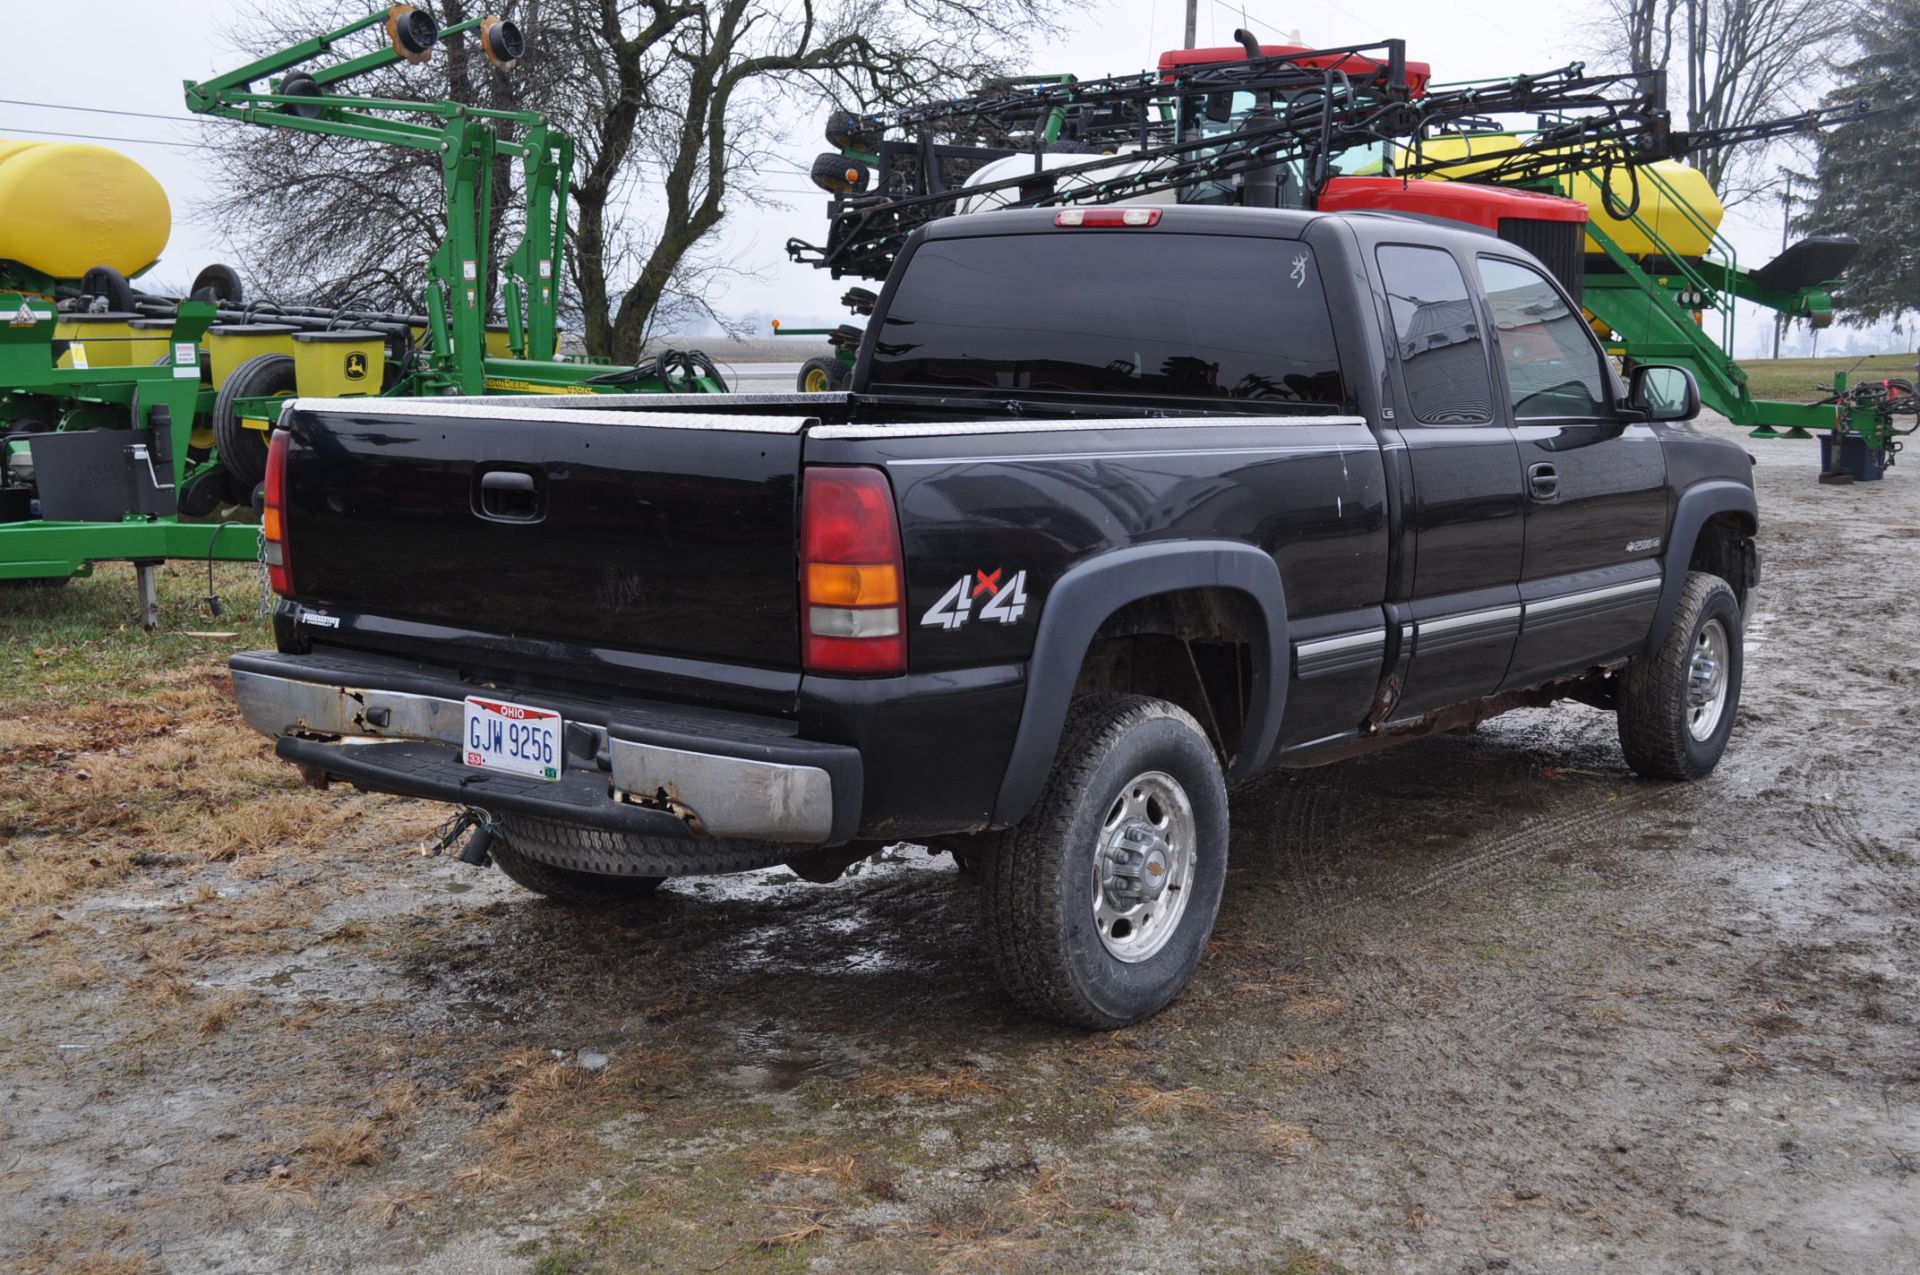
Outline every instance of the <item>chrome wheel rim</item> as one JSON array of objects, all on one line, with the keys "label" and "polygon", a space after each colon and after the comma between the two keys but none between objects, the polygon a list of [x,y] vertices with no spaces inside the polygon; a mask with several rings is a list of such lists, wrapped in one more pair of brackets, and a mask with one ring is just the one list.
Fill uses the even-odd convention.
[{"label": "chrome wheel rim", "polygon": [[1135,777],[1118,792],[1103,822],[1093,861],[1092,906],[1096,927],[1107,953],[1128,964],[1146,961],[1162,950],[1178,928],[1189,901],[1197,857],[1197,824],[1190,799],[1178,781],[1162,771],[1149,771]]},{"label": "chrome wheel rim", "polygon": [[1687,678],[1687,722],[1690,735],[1697,741],[1708,740],[1718,728],[1725,710],[1729,687],[1729,663],[1731,644],[1726,627],[1720,619],[1711,619],[1702,628],[1696,638],[1689,662]]}]

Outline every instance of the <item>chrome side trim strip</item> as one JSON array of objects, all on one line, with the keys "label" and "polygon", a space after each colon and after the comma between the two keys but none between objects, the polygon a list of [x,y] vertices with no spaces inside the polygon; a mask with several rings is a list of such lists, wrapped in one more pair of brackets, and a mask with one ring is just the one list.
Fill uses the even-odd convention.
[{"label": "chrome side trim strip", "polygon": [[1525,604],[1526,614],[1531,615],[1546,614],[1584,605],[1651,592],[1657,592],[1663,582],[1656,576],[1612,586],[1555,596]]},{"label": "chrome side trim strip", "polygon": [[1457,630],[1520,619],[1522,612],[1521,606],[1509,606],[1446,616],[1435,619],[1416,621],[1417,634],[1421,636],[1436,635]]},{"label": "chrome side trim strip", "polygon": [[1387,633],[1383,627],[1375,630],[1295,643],[1296,656],[1303,661],[1348,650],[1384,645]]},{"label": "chrome side trim strip", "polygon": [[1223,415],[1200,418],[1122,418],[1034,420],[995,420],[907,423],[896,425],[822,425],[809,430],[810,439],[849,440],[999,434],[1191,428],[1197,426],[1239,428],[1366,425],[1364,417],[1332,415],[1310,416],[1241,416]]}]

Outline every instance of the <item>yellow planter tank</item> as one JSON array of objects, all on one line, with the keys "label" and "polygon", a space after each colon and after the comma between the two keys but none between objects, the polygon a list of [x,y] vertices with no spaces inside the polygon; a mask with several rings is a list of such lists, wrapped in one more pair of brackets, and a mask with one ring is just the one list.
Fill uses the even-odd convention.
[{"label": "yellow planter tank", "polygon": [[141,317],[134,313],[62,314],[56,323],[54,338],[70,342],[70,348],[57,359],[57,366],[65,368],[78,367],[93,368],[130,365],[137,339],[131,325]]},{"label": "yellow planter tank", "polygon": [[109,266],[131,278],[158,260],[170,237],[171,213],[167,196],[157,180],[133,159],[103,147],[79,143],[47,143],[0,139],[0,259],[14,260],[32,270],[61,279],[77,279],[93,266]]},{"label": "yellow planter tank", "polygon": [[293,337],[298,393],[303,397],[344,397],[377,394],[381,388],[384,371],[385,338],[375,332],[352,330],[299,332]]},{"label": "yellow planter tank", "polygon": [[210,361],[212,382],[216,389],[224,386],[227,377],[244,362],[260,354],[275,353],[293,355],[295,351],[293,337],[297,330],[293,326],[273,324],[221,324],[209,327],[204,338]]},{"label": "yellow planter tank", "polygon": [[[1636,258],[1649,255],[1706,256],[1725,210],[1703,173],[1676,161],[1660,161],[1648,166],[1671,191],[1671,195],[1643,171],[1639,183],[1640,201],[1636,216],[1665,244],[1664,248],[1630,219],[1617,219],[1605,207],[1598,173],[1582,173],[1560,181],[1564,195],[1587,204],[1591,218],[1625,253]],[[1489,166],[1502,154],[1515,148],[1518,139],[1512,134],[1492,133],[1437,138],[1422,144],[1421,155],[1428,162],[1457,158],[1459,162],[1433,174],[1443,178],[1462,178]],[[1631,175],[1616,168],[1609,181],[1618,207],[1628,206],[1634,189]],[[1590,237],[1585,248],[1590,254],[1602,251]],[[1411,161],[1412,151],[1402,149],[1402,161]]]},{"label": "yellow planter tank", "polygon": [[164,359],[171,363],[171,335],[174,325],[172,319],[142,318],[131,321],[128,325],[133,337],[128,360],[130,366],[150,366]]}]

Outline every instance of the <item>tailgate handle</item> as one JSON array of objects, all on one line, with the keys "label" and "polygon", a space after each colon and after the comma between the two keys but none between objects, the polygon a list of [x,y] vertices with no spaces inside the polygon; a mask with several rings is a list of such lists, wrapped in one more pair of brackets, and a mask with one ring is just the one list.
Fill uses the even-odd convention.
[{"label": "tailgate handle", "polygon": [[480,473],[475,510],[480,517],[495,521],[527,523],[540,521],[543,517],[541,485],[533,474],[514,470],[493,470]]}]

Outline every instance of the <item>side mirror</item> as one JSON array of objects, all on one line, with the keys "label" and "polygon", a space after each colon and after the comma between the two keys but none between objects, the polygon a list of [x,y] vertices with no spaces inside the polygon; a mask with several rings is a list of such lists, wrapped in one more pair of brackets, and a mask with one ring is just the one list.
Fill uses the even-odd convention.
[{"label": "side mirror", "polygon": [[1701,411],[1701,398],[1696,381],[1689,371],[1679,366],[1658,364],[1641,364],[1632,369],[1629,385],[1628,406],[1646,413],[1647,420],[1660,422],[1693,420]]}]

